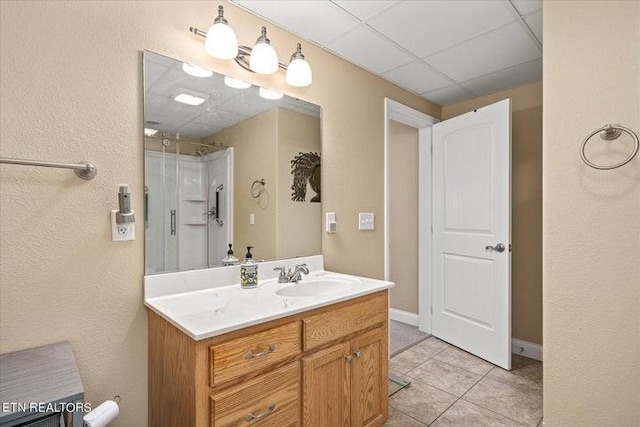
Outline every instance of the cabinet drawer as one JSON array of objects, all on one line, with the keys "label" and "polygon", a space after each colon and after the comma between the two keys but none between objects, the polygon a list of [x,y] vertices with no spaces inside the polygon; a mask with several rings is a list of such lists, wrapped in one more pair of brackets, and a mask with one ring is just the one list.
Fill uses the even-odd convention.
[{"label": "cabinet drawer", "polygon": [[356,332],[360,330],[386,321],[388,304],[385,292],[377,297],[320,314],[308,317],[303,319],[304,331],[304,351],[332,341],[346,335]]},{"label": "cabinet drawer", "polygon": [[229,380],[267,367],[278,362],[300,354],[300,325],[297,321],[288,324],[227,341],[209,347],[210,357],[210,383],[211,387]]},{"label": "cabinet drawer", "polygon": [[300,363],[297,361],[281,368],[210,396],[211,427],[238,426],[252,426],[271,427],[298,426],[300,414]]}]

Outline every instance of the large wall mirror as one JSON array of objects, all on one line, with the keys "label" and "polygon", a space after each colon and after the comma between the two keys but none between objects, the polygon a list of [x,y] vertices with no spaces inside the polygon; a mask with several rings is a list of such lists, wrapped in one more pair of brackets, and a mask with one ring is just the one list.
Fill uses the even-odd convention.
[{"label": "large wall mirror", "polygon": [[271,92],[156,53],[144,51],[144,79],[145,231],[145,271],[147,275],[221,266],[231,243],[238,259],[243,260],[247,246],[253,246],[254,259],[271,260],[321,254],[321,193],[320,172],[321,136],[320,107],[301,100]]}]

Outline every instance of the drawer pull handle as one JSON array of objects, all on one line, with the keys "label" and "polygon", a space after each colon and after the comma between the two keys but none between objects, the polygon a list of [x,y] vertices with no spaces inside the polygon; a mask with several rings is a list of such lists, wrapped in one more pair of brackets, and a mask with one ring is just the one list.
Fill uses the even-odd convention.
[{"label": "drawer pull handle", "polygon": [[255,358],[262,357],[267,355],[271,353],[275,350],[275,345],[271,344],[269,344],[266,350],[257,353],[253,353],[252,350],[247,351],[244,356],[245,359],[248,360]]},{"label": "drawer pull handle", "polygon": [[344,357],[347,362],[350,362],[352,360],[353,356],[352,354],[347,354],[349,355],[345,355]]},{"label": "drawer pull handle", "polygon": [[255,416],[252,412],[248,414],[244,417],[246,421],[259,420],[263,419],[269,415],[274,411],[276,407],[276,403],[270,403],[266,411]]},{"label": "drawer pull handle", "polygon": [[355,357],[360,358],[362,354],[360,350],[356,350],[354,353]]}]

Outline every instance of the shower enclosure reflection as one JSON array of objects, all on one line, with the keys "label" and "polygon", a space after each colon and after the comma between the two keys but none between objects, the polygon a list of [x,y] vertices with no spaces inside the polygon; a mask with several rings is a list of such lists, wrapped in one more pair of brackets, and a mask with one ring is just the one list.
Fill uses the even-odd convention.
[{"label": "shower enclosure reflection", "polygon": [[[155,53],[144,51],[145,201],[145,274],[154,274],[222,266],[229,244],[233,243],[236,257],[243,260],[246,246],[254,246],[255,259],[282,259],[321,253],[321,206],[319,202],[320,138],[320,107],[286,96],[279,100],[268,100],[260,97],[258,87],[237,88],[228,85],[224,76]],[[304,153],[318,155],[317,171],[308,181],[307,197],[291,197],[294,180],[293,161]],[[252,194],[252,185],[257,181],[264,182],[258,197]]]},{"label": "shower enclosure reflection", "polygon": [[166,134],[158,138],[151,136],[145,137],[145,199],[147,203],[145,223],[146,257],[146,269],[149,274],[163,272],[204,268],[219,265],[227,250],[227,242],[233,242],[231,202],[230,196],[233,192],[233,147],[219,148],[196,144],[190,141],[181,141]]}]

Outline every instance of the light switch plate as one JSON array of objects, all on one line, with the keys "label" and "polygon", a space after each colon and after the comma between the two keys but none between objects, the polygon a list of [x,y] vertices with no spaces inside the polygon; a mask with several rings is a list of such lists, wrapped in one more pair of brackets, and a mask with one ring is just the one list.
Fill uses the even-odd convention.
[{"label": "light switch plate", "polygon": [[327,212],[326,215],[326,232],[330,234],[338,233],[337,232],[337,225],[336,216],[335,212]]},{"label": "light switch plate", "polygon": [[374,230],[375,228],[374,215],[373,213],[359,213],[359,230]]}]

